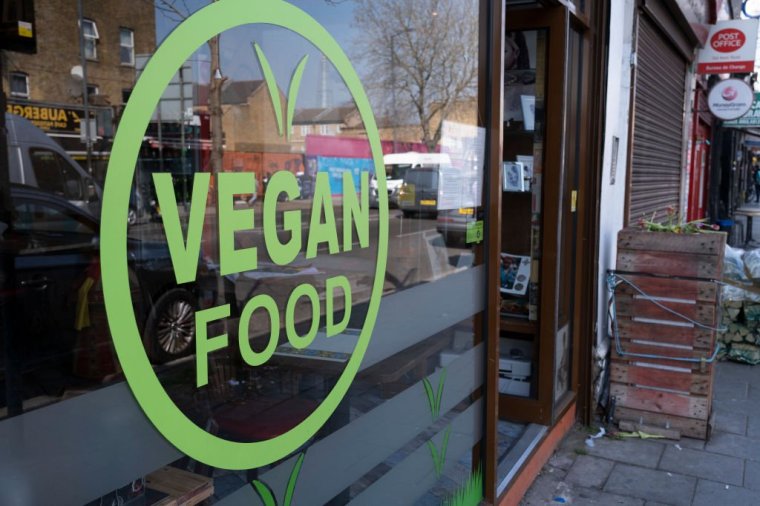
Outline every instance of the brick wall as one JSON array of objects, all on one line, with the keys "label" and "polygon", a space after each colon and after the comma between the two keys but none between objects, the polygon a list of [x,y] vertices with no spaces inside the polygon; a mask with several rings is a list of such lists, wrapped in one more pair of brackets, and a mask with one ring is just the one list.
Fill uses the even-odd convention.
[{"label": "brick wall", "polygon": [[[3,80],[4,89],[8,92],[7,72],[24,71],[29,75],[30,99],[36,101],[73,104],[82,103],[81,97],[72,97],[70,69],[80,63],[77,0],[35,0],[35,10],[38,52],[34,55],[6,52]],[[135,54],[150,53],[155,50],[155,14],[151,2],[115,0],[84,0],[84,17],[96,22],[100,38],[97,47],[97,61],[87,61],[88,83],[98,86],[103,105],[122,105],[122,90],[133,88],[135,75],[134,67],[120,65],[120,27],[129,28],[134,31]]]}]

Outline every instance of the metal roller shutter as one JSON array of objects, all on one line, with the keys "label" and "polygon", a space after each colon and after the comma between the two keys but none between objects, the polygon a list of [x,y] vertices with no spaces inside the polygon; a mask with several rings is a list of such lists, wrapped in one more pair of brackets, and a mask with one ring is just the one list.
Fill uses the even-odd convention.
[{"label": "metal roller shutter", "polygon": [[639,18],[637,38],[637,62],[634,105],[634,119],[632,147],[628,222],[634,224],[643,217],[650,219],[654,214],[656,220],[661,221],[666,214],[666,209],[671,206],[678,210],[680,201],[682,171],[684,107],[687,62],[665,37],[647,15],[641,14]]}]

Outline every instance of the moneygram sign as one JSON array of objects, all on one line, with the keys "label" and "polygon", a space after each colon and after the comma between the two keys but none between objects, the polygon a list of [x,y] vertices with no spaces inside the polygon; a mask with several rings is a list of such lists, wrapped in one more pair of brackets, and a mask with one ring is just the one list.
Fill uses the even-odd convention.
[{"label": "moneygram sign", "polygon": [[[359,78],[341,47],[321,25],[301,10],[281,0],[220,0],[202,9],[181,23],[156,50],[136,85],[125,110],[114,143],[104,190],[101,236],[102,280],[109,323],[118,357],[131,390],[146,415],[163,436],[185,454],[210,466],[229,469],[252,469],[275,462],[299,448],[323,426],[345,396],[358,371],[372,335],[382,293],[387,253],[388,229],[387,191],[380,191],[377,243],[377,259],[368,312],[352,355],[332,390],[308,417],[289,431],[265,441],[233,442],[208,433],[190,420],[174,403],[157,378],[144,349],[131,301],[127,247],[127,215],[131,187],[141,142],[155,108],[178,68],[206,41],[223,32],[244,24],[269,24],[289,30],[309,41],[333,64],[353,98],[366,129],[379,186],[385,188],[381,143],[370,104]],[[350,176],[344,178],[343,207],[343,242],[339,239],[327,174],[317,174],[307,243],[302,245],[300,209],[284,211],[281,226],[291,236],[283,243],[276,218],[278,197],[283,193],[294,199],[298,195],[297,181],[291,172],[274,173],[267,186],[263,211],[263,231],[267,252],[277,265],[291,264],[305,246],[305,258],[315,258],[325,244],[330,255],[351,249],[355,227],[360,249],[369,247],[368,174],[362,176],[358,193]],[[285,334],[292,348],[307,349],[316,336],[320,313],[320,297],[315,287],[307,283],[295,287],[285,308],[279,308],[271,297],[261,293],[246,302],[241,314],[239,352],[243,361],[250,367],[260,367],[272,357],[282,331],[279,322],[284,320]],[[164,226],[177,284],[194,282],[206,216],[211,174],[196,173],[187,230],[181,226],[170,180],[157,173],[153,179],[161,202]],[[205,239],[220,241],[219,276],[256,270],[256,248],[237,248],[234,239],[235,232],[253,227],[253,210],[234,209],[234,195],[253,192],[252,173],[219,173],[213,186],[217,192],[218,236]],[[208,381],[208,354],[231,345],[227,334],[207,337],[207,323],[229,317],[230,305],[221,305],[196,312],[196,388],[203,388]],[[351,287],[345,275],[326,279],[327,338],[343,331],[348,323]],[[263,351],[253,351],[247,336],[248,323],[255,312],[270,319],[269,343]],[[297,334],[292,307],[301,299],[312,306],[312,327],[303,335]],[[254,47],[275,105],[280,105],[276,82],[263,53]],[[306,57],[297,66],[291,81],[287,115],[290,122]],[[332,321],[331,297],[342,292],[347,306],[342,322]],[[283,136],[282,108],[274,107],[279,133]]]},{"label": "moneygram sign", "polygon": [[704,48],[700,50],[697,71],[704,74],[739,73],[748,73],[754,71],[755,55],[757,39],[758,23],[757,19],[751,20],[736,20],[719,22],[711,27],[707,42]]}]

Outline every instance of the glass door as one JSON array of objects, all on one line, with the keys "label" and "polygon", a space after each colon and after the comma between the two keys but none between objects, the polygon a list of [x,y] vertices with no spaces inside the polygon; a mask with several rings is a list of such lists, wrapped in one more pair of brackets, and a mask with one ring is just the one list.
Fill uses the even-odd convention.
[{"label": "glass door", "polygon": [[574,230],[572,189],[575,177],[568,174],[566,166],[577,151],[577,145],[565,125],[569,89],[566,85],[568,64],[568,14],[565,8],[508,10],[504,47],[504,129],[502,180],[501,259],[500,280],[501,284],[499,386],[499,419],[548,425],[553,419],[553,403],[569,386],[569,359],[571,336],[571,286],[565,282],[571,279],[573,258]]}]

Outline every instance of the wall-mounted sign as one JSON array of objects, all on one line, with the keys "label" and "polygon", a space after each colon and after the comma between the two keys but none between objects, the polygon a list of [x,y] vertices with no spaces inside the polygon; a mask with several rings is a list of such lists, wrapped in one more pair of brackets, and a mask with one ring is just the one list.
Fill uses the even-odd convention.
[{"label": "wall-mounted sign", "polygon": [[754,71],[755,54],[757,41],[758,25],[758,19],[740,20],[721,21],[711,27],[707,42],[699,54],[697,73],[709,74],[730,73],[748,73]]},{"label": "wall-mounted sign", "polygon": [[716,117],[722,120],[733,120],[743,117],[750,109],[754,101],[754,93],[751,87],[745,82],[739,79],[729,79],[720,82],[711,89],[708,96],[708,106],[712,114]]},{"label": "wall-mounted sign", "polygon": [[733,127],[737,128],[744,127],[756,127],[760,126],[760,93],[755,93],[753,103],[749,111],[741,117],[735,120],[727,121],[723,123],[723,127]]},{"label": "wall-mounted sign", "polygon": [[[82,106],[66,104],[66,105],[14,100],[9,98],[6,105],[6,112],[20,116],[28,120],[37,127],[47,133],[53,133],[80,134],[81,128],[80,123],[84,118],[84,110]],[[111,127],[112,117],[112,109],[108,107],[91,107],[89,112],[91,120],[96,119],[98,129],[93,132],[99,136],[111,136],[113,132]]]}]

